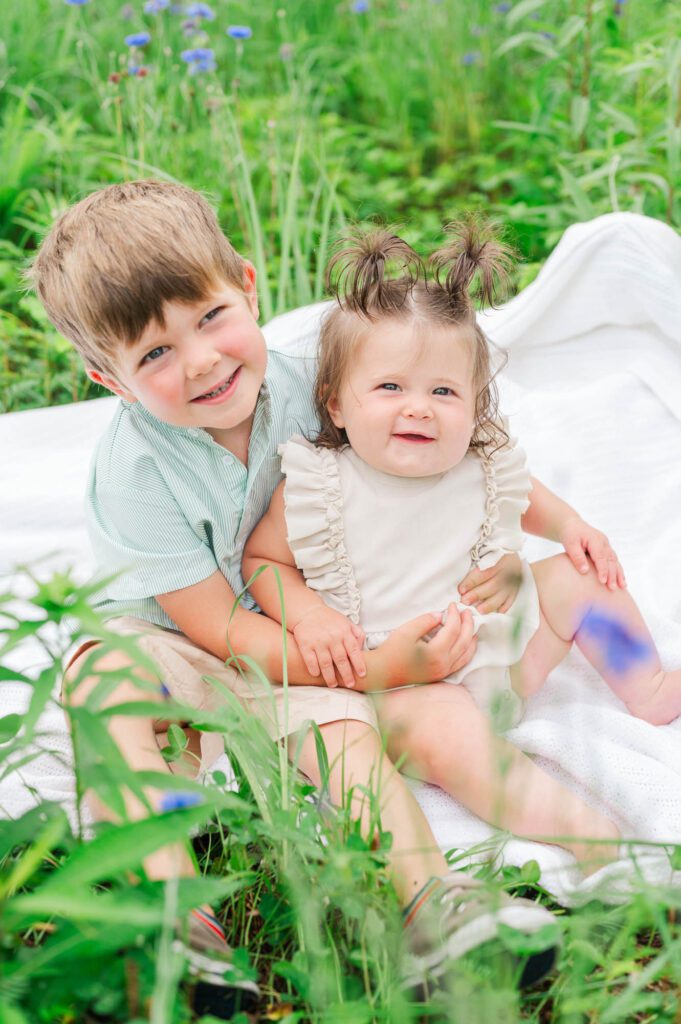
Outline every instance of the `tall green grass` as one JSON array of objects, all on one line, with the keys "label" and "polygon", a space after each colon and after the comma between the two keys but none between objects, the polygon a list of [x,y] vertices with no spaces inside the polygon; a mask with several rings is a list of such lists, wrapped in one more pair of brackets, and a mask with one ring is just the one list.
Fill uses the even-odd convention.
[{"label": "tall green grass", "polygon": [[[36,308],[18,299],[17,270],[60,208],[106,182],[151,175],[181,180],[207,192],[215,202],[228,235],[256,263],[264,318],[321,297],[329,240],[346,221],[377,217],[402,224],[412,243],[429,245],[439,238],[442,224],[466,207],[483,208],[504,222],[529,263],[519,286],[530,278],[568,224],[614,209],[640,211],[678,226],[681,220],[681,6],[669,0],[520,0],[510,5],[473,0],[370,0],[367,11],[357,12],[351,0],[246,4],[214,0],[215,20],[194,20],[195,34],[185,36],[187,17],[168,10],[144,14],[142,1],[92,0],[78,8],[60,0],[11,0],[3,12],[3,44],[0,48],[0,152],[4,172],[0,190],[0,237],[6,245],[0,275],[7,316],[0,323],[3,410],[74,400],[94,393]],[[213,49],[216,70],[192,75],[180,54],[195,46]],[[149,46],[130,51],[123,37],[139,29],[151,33]],[[253,37],[237,42],[224,33],[233,22],[251,27]]]},{"label": "tall green grass", "polygon": [[[60,807],[42,802],[19,819],[0,823],[0,1020],[13,1024],[94,1022],[174,1024],[189,1021],[191,989],[183,960],[172,943],[174,919],[204,900],[217,907],[241,970],[260,981],[263,991],[261,1020],[398,1024],[432,1020],[455,1024],[546,1023],[648,1024],[678,1021],[681,974],[681,896],[677,890],[657,889],[642,882],[626,906],[609,908],[595,901],[572,913],[555,906],[537,885],[536,864],[500,871],[492,849],[477,870],[490,888],[535,895],[552,905],[563,941],[557,972],[537,989],[520,997],[504,960],[473,959],[456,965],[444,990],[420,1002],[399,987],[400,912],[385,869],[391,837],[377,830],[377,842],[367,842],[348,807],[331,812],[287,764],[254,719],[233,700],[210,714],[170,701],[163,707],[168,720],[223,732],[237,770],[237,791],[225,790],[218,775],[204,787],[180,775],[131,772],[111,742],[106,726],[109,715],[144,712],[144,683],[140,680],[140,704],[104,709],[101,701],[120,680],[115,673],[101,672],[99,684],[82,705],[66,707],[74,742],[78,797],[91,787],[124,821],[119,826],[99,825],[92,835],[77,817],[72,831]],[[143,669],[149,664],[132,639],[111,636],[89,608],[90,591],[60,575],[41,585],[26,577],[19,588],[31,601],[27,614],[16,618],[5,601],[0,629],[0,681],[24,678],[32,694],[27,714],[0,716],[0,779],[20,771],[45,741],[38,732],[39,715],[53,700],[70,629],[100,637],[104,645],[120,648]],[[199,876],[163,884],[146,880],[141,865],[144,856],[170,841],[192,835]],[[144,786],[199,802],[128,823],[119,793],[125,786],[144,800]],[[30,637],[44,645],[45,668],[29,680],[7,666]],[[184,734],[175,727],[166,753],[172,761],[183,758]],[[461,850],[449,852],[453,867],[460,866]]]}]

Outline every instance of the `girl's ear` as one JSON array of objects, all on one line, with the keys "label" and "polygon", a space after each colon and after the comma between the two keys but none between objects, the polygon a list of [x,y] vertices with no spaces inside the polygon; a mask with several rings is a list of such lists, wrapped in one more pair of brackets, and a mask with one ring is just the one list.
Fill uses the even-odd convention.
[{"label": "girl's ear", "polygon": [[137,401],[136,396],[131,392],[127,390],[117,381],[113,378],[104,375],[97,370],[86,369],[86,373],[91,380],[112,392],[131,404]]},{"label": "girl's ear", "polygon": [[340,429],[345,428],[344,418],[341,411],[339,401],[336,396],[328,401],[326,407],[333,424]]},{"label": "girl's ear", "polygon": [[243,260],[243,285],[245,294],[253,315],[256,320],[259,316],[259,311],[256,286],[256,272],[255,268],[251,262],[247,260]]}]

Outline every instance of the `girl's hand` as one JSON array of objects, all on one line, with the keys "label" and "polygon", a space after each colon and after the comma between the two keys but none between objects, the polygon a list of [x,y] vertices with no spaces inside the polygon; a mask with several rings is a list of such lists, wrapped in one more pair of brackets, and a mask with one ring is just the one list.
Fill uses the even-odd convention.
[{"label": "girl's hand", "polygon": [[462,603],[476,607],[480,613],[505,612],[510,609],[517,595],[522,579],[522,565],[520,557],[515,553],[503,555],[496,564],[485,570],[472,569],[458,587]]},{"label": "girl's hand", "polygon": [[342,614],[324,605],[318,605],[304,614],[292,631],[308,672],[316,678],[321,674],[328,687],[344,686],[353,689],[357,678],[361,679],[367,674],[362,648],[365,637],[360,627],[353,624]]},{"label": "girl's hand", "polygon": [[612,590],[619,588],[626,589],[626,581],[622,567],[606,536],[600,531],[592,527],[579,517],[575,516],[567,520],[561,529],[559,538],[571,560],[579,572],[587,574],[589,567],[588,555],[594,565],[600,582]]},{"label": "girl's hand", "polygon": [[455,672],[469,663],[476,649],[477,641],[473,633],[473,624],[470,611],[466,610],[461,614],[456,604],[451,604],[448,609],[446,622],[442,625],[442,614],[427,613],[407,622],[393,632],[388,639],[368,655],[372,660],[371,676],[362,685],[363,690],[383,689],[418,683],[428,683],[438,681]]}]

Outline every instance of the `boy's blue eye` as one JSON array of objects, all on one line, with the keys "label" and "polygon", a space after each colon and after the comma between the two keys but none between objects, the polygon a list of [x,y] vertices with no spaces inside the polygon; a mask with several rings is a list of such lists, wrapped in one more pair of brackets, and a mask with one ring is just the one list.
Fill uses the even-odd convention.
[{"label": "boy's blue eye", "polygon": [[452,388],[444,386],[434,389],[433,394],[438,395],[454,395],[455,393]]},{"label": "boy's blue eye", "polygon": [[391,382],[387,382],[380,385],[380,388],[390,391],[395,391],[399,390],[399,386],[396,384]]},{"label": "boy's blue eye", "polygon": [[201,322],[209,322],[213,320],[224,307],[220,306],[215,308],[210,311],[203,317]]},{"label": "boy's blue eye", "polygon": [[153,361],[159,358],[167,350],[167,346],[158,346],[146,354],[141,362]]}]

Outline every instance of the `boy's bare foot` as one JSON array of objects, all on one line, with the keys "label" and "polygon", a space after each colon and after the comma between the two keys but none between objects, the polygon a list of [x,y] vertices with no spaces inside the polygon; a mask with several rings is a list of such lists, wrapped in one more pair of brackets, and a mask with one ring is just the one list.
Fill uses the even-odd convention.
[{"label": "boy's bare foot", "polygon": [[632,715],[654,725],[661,725],[669,723],[681,715],[681,670],[666,672],[662,670],[656,674],[651,682],[648,696],[643,700],[627,702],[627,706]]}]

